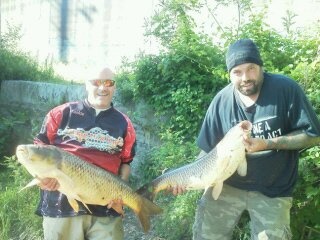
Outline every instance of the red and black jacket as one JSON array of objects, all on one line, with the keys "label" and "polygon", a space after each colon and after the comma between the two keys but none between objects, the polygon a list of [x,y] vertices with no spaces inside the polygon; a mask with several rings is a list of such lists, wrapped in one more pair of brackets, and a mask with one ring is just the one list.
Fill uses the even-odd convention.
[{"label": "red and black jacket", "polygon": [[[46,116],[40,132],[34,140],[34,144],[48,144],[57,146],[75,155],[108,171],[117,175],[119,171],[121,164],[130,164],[135,154],[136,140],[136,136],[134,128],[129,118],[124,114],[113,107],[103,111],[96,115],[96,110],[90,106],[87,100],[83,101],[67,103],[59,106],[51,110]],[[91,214],[80,204],[80,209],[78,213],[74,212],[67,200],[66,196],[57,191],[41,191],[41,198],[36,214],[44,216],[57,217],[61,217]],[[118,215],[115,211],[108,209],[104,206],[89,205],[92,215],[99,216]]]}]

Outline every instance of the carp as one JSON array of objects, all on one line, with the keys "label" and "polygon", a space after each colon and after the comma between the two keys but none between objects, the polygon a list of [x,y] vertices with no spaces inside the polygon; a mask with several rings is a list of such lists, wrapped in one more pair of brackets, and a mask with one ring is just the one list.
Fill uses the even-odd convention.
[{"label": "carp", "polygon": [[25,188],[33,186],[39,183],[42,178],[53,178],[57,179],[60,185],[58,191],[66,195],[71,206],[76,212],[80,209],[77,201],[81,202],[89,210],[86,204],[90,204],[106,206],[111,200],[118,199],[122,199],[124,205],[132,209],[139,219],[145,233],[150,229],[150,216],[162,213],[162,209],[151,201],[138,194],[124,181],[117,176],[101,168],[83,160],[76,156],[62,149],[52,145],[38,145],[29,144],[17,146],[16,155],[18,160],[34,178]]},{"label": "carp", "polygon": [[177,186],[182,186],[189,190],[205,189],[206,192],[209,187],[213,187],[212,194],[213,198],[217,200],[222,190],[223,184],[224,181],[237,171],[240,176],[245,176],[247,172],[247,165],[245,147],[243,141],[244,137],[250,137],[252,126],[251,122],[247,121],[243,121],[231,128],[223,138],[209,153],[202,155],[192,163],[164,173],[155,179],[150,183],[143,185],[137,192],[153,201],[157,193],[170,187]]}]

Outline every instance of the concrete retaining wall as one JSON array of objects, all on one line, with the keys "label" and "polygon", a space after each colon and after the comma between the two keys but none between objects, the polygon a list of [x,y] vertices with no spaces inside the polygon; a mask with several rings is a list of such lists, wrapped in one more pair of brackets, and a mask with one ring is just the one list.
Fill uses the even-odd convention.
[{"label": "concrete retaining wall", "polygon": [[2,81],[1,86],[0,97],[2,103],[11,104],[22,104],[27,107],[29,105],[33,106],[36,105],[40,106],[53,105],[58,105],[65,102],[78,100],[82,99],[86,96],[86,92],[84,86],[80,85],[68,85],[49,83],[39,82],[25,81],[11,80],[9,81]]}]

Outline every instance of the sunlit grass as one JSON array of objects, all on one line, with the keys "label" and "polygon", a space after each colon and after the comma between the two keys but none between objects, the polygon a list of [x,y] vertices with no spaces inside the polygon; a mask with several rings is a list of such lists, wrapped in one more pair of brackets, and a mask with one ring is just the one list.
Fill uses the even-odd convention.
[{"label": "sunlit grass", "polygon": [[16,164],[13,169],[12,165],[8,168],[2,168],[0,172],[0,178],[2,179],[0,189],[0,240],[37,240],[42,239],[42,231],[41,224],[42,218],[35,215],[34,212],[39,197],[38,188],[30,188],[20,192],[20,190],[29,177],[25,174],[23,169]]}]

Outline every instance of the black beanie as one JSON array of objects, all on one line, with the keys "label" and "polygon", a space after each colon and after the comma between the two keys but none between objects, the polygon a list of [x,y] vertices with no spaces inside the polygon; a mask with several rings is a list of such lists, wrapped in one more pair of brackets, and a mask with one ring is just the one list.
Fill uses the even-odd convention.
[{"label": "black beanie", "polygon": [[260,66],[263,66],[263,62],[261,59],[259,51],[257,47],[254,42],[250,39],[241,39],[230,45],[226,55],[226,63],[229,73],[231,69],[238,65],[246,63],[254,63]]}]

